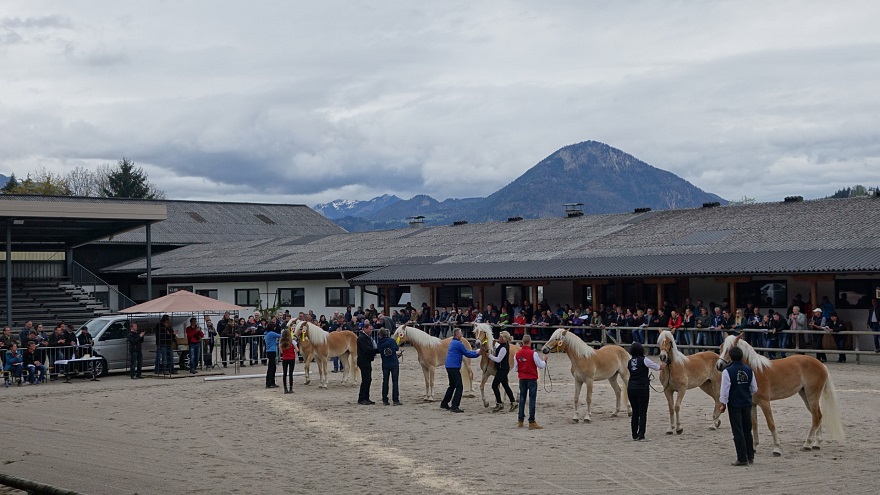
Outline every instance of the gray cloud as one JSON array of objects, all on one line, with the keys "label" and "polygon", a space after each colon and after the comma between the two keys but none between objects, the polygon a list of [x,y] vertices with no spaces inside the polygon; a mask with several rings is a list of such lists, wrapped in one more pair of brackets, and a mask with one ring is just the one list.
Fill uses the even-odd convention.
[{"label": "gray cloud", "polygon": [[23,4],[0,22],[0,65],[11,68],[0,75],[5,94],[0,101],[0,171],[22,174],[41,166],[62,170],[81,164],[113,163],[124,155],[142,165],[169,197],[213,199],[220,195],[249,200],[315,203],[341,198],[365,199],[388,192],[405,198],[423,192],[439,198],[489,195],[562,146],[589,139],[605,142],[727,198],[751,197],[771,201],[793,193],[816,198],[857,182],[872,184],[880,161],[880,102],[875,89],[880,81],[880,37],[872,22],[880,7],[865,1],[845,11],[825,3],[643,4],[610,5],[581,2],[536,3],[527,1],[429,4],[323,2],[319,4],[258,3],[245,8],[238,2],[63,3],[50,10]]}]

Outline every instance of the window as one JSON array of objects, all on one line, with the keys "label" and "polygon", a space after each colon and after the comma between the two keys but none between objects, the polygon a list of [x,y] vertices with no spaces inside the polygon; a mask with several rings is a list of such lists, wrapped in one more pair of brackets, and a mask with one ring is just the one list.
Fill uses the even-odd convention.
[{"label": "window", "polygon": [[100,341],[114,340],[125,339],[129,331],[129,324],[128,320],[113,322],[104,332],[100,337]]},{"label": "window", "polygon": [[349,288],[326,288],[326,306],[331,307],[344,307],[350,305],[354,306],[354,297],[355,293],[353,288],[347,287]]},{"label": "window", "polygon": [[287,307],[305,307],[305,288],[280,288],[277,290],[276,301],[276,305]]},{"label": "window", "polygon": [[385,307],[385,303],[386,291],[390,297],[389,306],[393,307],[397,306],[398,307],[405,306],[407,302],[411,302],[411,286],[400,286],[388,289],[384,288],[379,288],[378,293],[378,307]]},{"label": "window", "polygon": [[775,308],[787,307],[788,303],[787,288],[787,282],[780,280],[759,280],[746,283],[736,283],[736,302],[738,306],[745,307],[748,303],[752,303],[755,307],[764,308],[777,307]]},{"label": "window", "polygon": [[528,300],[529,296],[527,288],[521,285],[507,285],[502,287],[502,301],[507,301],[514,305],[517,305],[524,300]]},{"label": "window", "polygon": [[254,307],[259,304],[259,289],[235,289],[235,304],[241,306],[249,306]]},{"label": "window", "polygon": [[835,281],[835,291],[834,304],[837,309],[866,309],[871,307],[871,299],[876,298],[880,299],[880,280],[862,279],[841,279]]},{"label": "window", "polygon": [[218,290],[216,289],[199,289],[195,291],[196,294],[214,299],[218,299]]},{"label": "window", "polygon": [[471,306],[473,303],[473,289],[469,286],[450,286],[437,288],[436,297],[437,295],[436,301],[437,307],[447,307],[455,305],[461,307]]}]

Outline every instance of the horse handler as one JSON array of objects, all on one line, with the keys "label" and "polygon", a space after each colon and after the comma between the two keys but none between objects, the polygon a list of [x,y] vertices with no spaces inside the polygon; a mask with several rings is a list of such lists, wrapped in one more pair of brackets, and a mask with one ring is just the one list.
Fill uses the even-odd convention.
[{"label": "horse handler", "polygon": [[520,390],[518,421],[518,427],[524,427],[524,417],[526,396],[528,396],[529,402],[529,429],[542,429],[543,427],[537,424],[535,420],[535,416],[538,373],[538,369],[544,369],[546,366],[546,361],[548,354],[544,354],[543,357],[534,352],[531,346],[531,335],[525,334],[522,340],[522,349],[515,354],[514,367],[514,371],[518,373]]},{"label": "horse handler", "polygon": [[369,396],[372,379],[372,362],[378,352],[376,345],[372,338],[372,324],[369,320],[365,320],[362,331],[357,338],[357,365],[360,369],[361,373],[361,382],[358,400],[358,405],[372,405],[376,403],[370,400]]},{"label": "horse handler", "polygon": [[627,393],[632,408],[631,429],[633,440],[645,441],[646,418],[650,395],[650,382],[648,368],[659,371],[661,367],[644,355],[644,348],[640,342],[632,342],[630,350],[631,358],[628,363],[630,374]]},{"label": "horse handler", "polygon": [[[480,351],[467,350],[461,341],[462,336],[462,332],[460,328],[456,328],[453,335],[453,339],[450,343],[445,363],[446,368],[449,381],[449,385],[440,406],[443,409],[449,410],[454,413],[462,413],[463,411],[459,407],[463,390],[463,384],[461,376],[461,369],[463,357],[476,358],[480,356]],[[450,406],[450,398],[452,402]]]},{"label": "horse handler", "polygon": [[738,466],[744,466],[753,463],[755,454],[752,431],[752,395],[759,390],[752,370],[742,362],[744,352],[738,347],[733,347],[729,353],[732,363],[722,374],[720,398],[722,414],[727,408],[737,454],[737,460],[731,465]]}]

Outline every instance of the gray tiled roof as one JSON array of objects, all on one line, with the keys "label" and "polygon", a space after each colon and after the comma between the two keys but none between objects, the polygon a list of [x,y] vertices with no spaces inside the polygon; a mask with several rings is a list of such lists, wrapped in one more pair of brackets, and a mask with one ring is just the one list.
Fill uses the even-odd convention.
[{"label": "gray tiled roof", "polygon": [[[644,214],[616,214],[436,227],[417,230],[405,229],[374,232],[335,234],[309,238],[303,235],[243,244],[212,244],[180,248],[153,258],[154,276],[163,277],[234,274],[291,274],[315,272],[375,272],[355,278],[357,283],[435,280],[488,280],[691,274],[880,271],[880,198],[854,198],[657,211]],[[113,271],[144,271],[144,261],[114,267]]]},{"label": "gray tiled roof", "polygon": [[[152,244],[184,245],[217,241],[222,239],[228,241],[245,241],[250,239],[289,236],[319,236],[346,232],[334,223],[306,205],[269,204],[168,200],[142,200],[103,198],[88,198],[53,196],[26,196],[16,195],[5,198],[0,194],[0,199],[32,200],[66,202],[112,203],[116,202],[162,204],[167,207],[167,220],[151,225]],[[99,242],[104,243],[144,244],[145,240],[145,228],[139,228]]]}]

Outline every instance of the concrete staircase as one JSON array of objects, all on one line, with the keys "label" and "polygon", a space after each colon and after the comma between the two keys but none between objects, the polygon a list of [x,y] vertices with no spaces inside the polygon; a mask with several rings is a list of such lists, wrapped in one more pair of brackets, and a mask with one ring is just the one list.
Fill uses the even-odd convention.
[{"label": "concrete staircase", "polygon": [[[35,326],[39,323],[43,323],[45,332],[51,332],[57,323],[63,321],[78,327],[93,317],[108,314],[111,310],[88,293],[71,283],[69,279],[12,281],[12,317],[13,329],[16,333],[28,320],[33,321]],[[4,285],[0,289],[0,323],[6,324],[6,306],[7,296]]]}]

